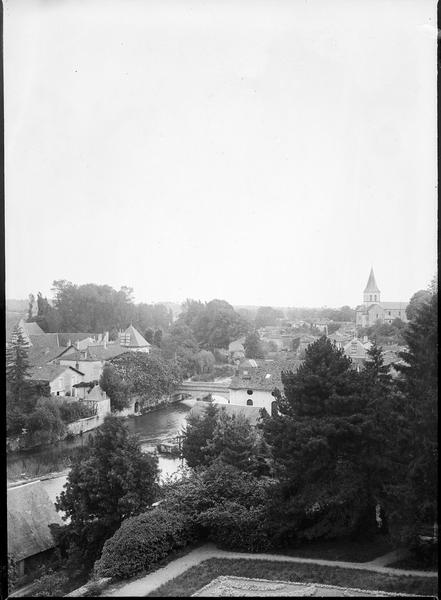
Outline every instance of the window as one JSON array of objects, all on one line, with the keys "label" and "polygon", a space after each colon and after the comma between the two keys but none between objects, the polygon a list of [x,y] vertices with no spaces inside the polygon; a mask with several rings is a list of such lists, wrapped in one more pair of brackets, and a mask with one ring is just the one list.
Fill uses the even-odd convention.
[{"label": "window", "polygon": [[250,398],[248,398],[247,401],[247,406],[253,406],[253,400]]},{"label": "window", "polygon": [[388,311],[388,315],[391,316],[391,311]]},{"label": "window", "polygon": [[372,301],[372,295],[370,295],[369,298],[370,301]]},{"label": "window", "polygon": [[249,389],[247,391],[248,396],[249,395],[253,395],[253,390]]}]

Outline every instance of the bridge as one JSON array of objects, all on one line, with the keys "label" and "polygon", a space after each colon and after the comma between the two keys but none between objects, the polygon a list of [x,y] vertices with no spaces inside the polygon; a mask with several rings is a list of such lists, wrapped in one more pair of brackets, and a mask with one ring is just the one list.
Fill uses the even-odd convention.
[{"label": "bridge", "polygon": [[209,394],[214,395],[221,396],[229,401],[230,396],[229,387],[229,383],[217,382],[193,381],[185,381],[180,384],[173,393],[173,396],[181,395],[183,399],[190,397],[197,399],[201,399]]}]

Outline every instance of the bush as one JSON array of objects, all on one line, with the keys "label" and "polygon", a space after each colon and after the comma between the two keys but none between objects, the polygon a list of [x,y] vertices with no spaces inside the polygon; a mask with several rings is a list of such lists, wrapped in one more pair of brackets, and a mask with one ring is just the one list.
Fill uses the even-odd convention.
[{"label": "bush", "polygon": [[66,587],[68,583],[68,577],[62,574],[54,572],[53,570],[49,568],[46,574],[35,581],[35,585],[32,589],[32,593],[34,597],[57,597],[64,596]]},{"label": "bush", "polygon": [[80,419],[85,418],[92,416],[96,413],[96,409],[80,401],[64,401],[59,404],[60,415],[64,423],[71,423]]},{"label": "bush", "polygon": [[7,560],[8,558],[8,593],[11,593],[17,581],[18,577],[18,573],[17,566],[15,558],[11,555],[8,555]]},{"label": "bush", "polygon": [[150,567],[165,557],[171,552],[186,545],[190,540],[190,534],[185,519],[181,514],[160,509],[154,509],[140,515],[124,520],[121,526],[112,537],[105,542],[101,557],[95,564],[95,571],[97,576],[102,577],[128,578]]},{"label": "bush", "polygon": [[210,539],[222,548],[229,550],[256,552],[262,552],[268,550],[272,545],[265,525],[266,521],[266,506],[256,506],[246,507],[242,504],[230,501],[215,506],[203,512],[197,519],[200,525],[208,530]]}]

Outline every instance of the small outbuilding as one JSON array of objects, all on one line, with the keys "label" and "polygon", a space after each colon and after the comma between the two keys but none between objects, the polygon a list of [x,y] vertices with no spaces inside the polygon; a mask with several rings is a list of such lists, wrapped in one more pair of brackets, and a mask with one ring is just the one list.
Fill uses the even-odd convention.
[{"label": "small outbuilding", "polygon": [[35,481],[26,484],[8,488],[7,493],[7,515],[8,555],[12,556],[17,564],[19,577],[21,577],[45,560],[55,547],[55,542],[48,525],[53,524],[63,525],[63,521],[40,481]]}]

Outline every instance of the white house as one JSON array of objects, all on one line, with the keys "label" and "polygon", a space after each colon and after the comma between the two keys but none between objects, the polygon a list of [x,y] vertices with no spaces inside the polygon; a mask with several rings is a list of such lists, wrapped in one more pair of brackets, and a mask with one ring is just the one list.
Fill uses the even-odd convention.
[{"label": "white house", "polygon": [[273,404],[275,400],[276,390],[283,391],[283,385],[281,379],[281,374],[282,370],[296,371],[301,361],[295,360],[284,361],[258,360],[243,361],[237,370],[236,374],[232,379],[230,386],[230,404],[240,406],[252,406],[265,409],[270,414],[272,414]]},{"label": "white house", "polygon": [[32,367],[29,377],[30,380],[34,381],[47,382],[50,387],[50,392],[52,396],[74,396],[77,390],[73,386],[84,380],[84,373],[71,366],[56,364],[44,364]]}]

